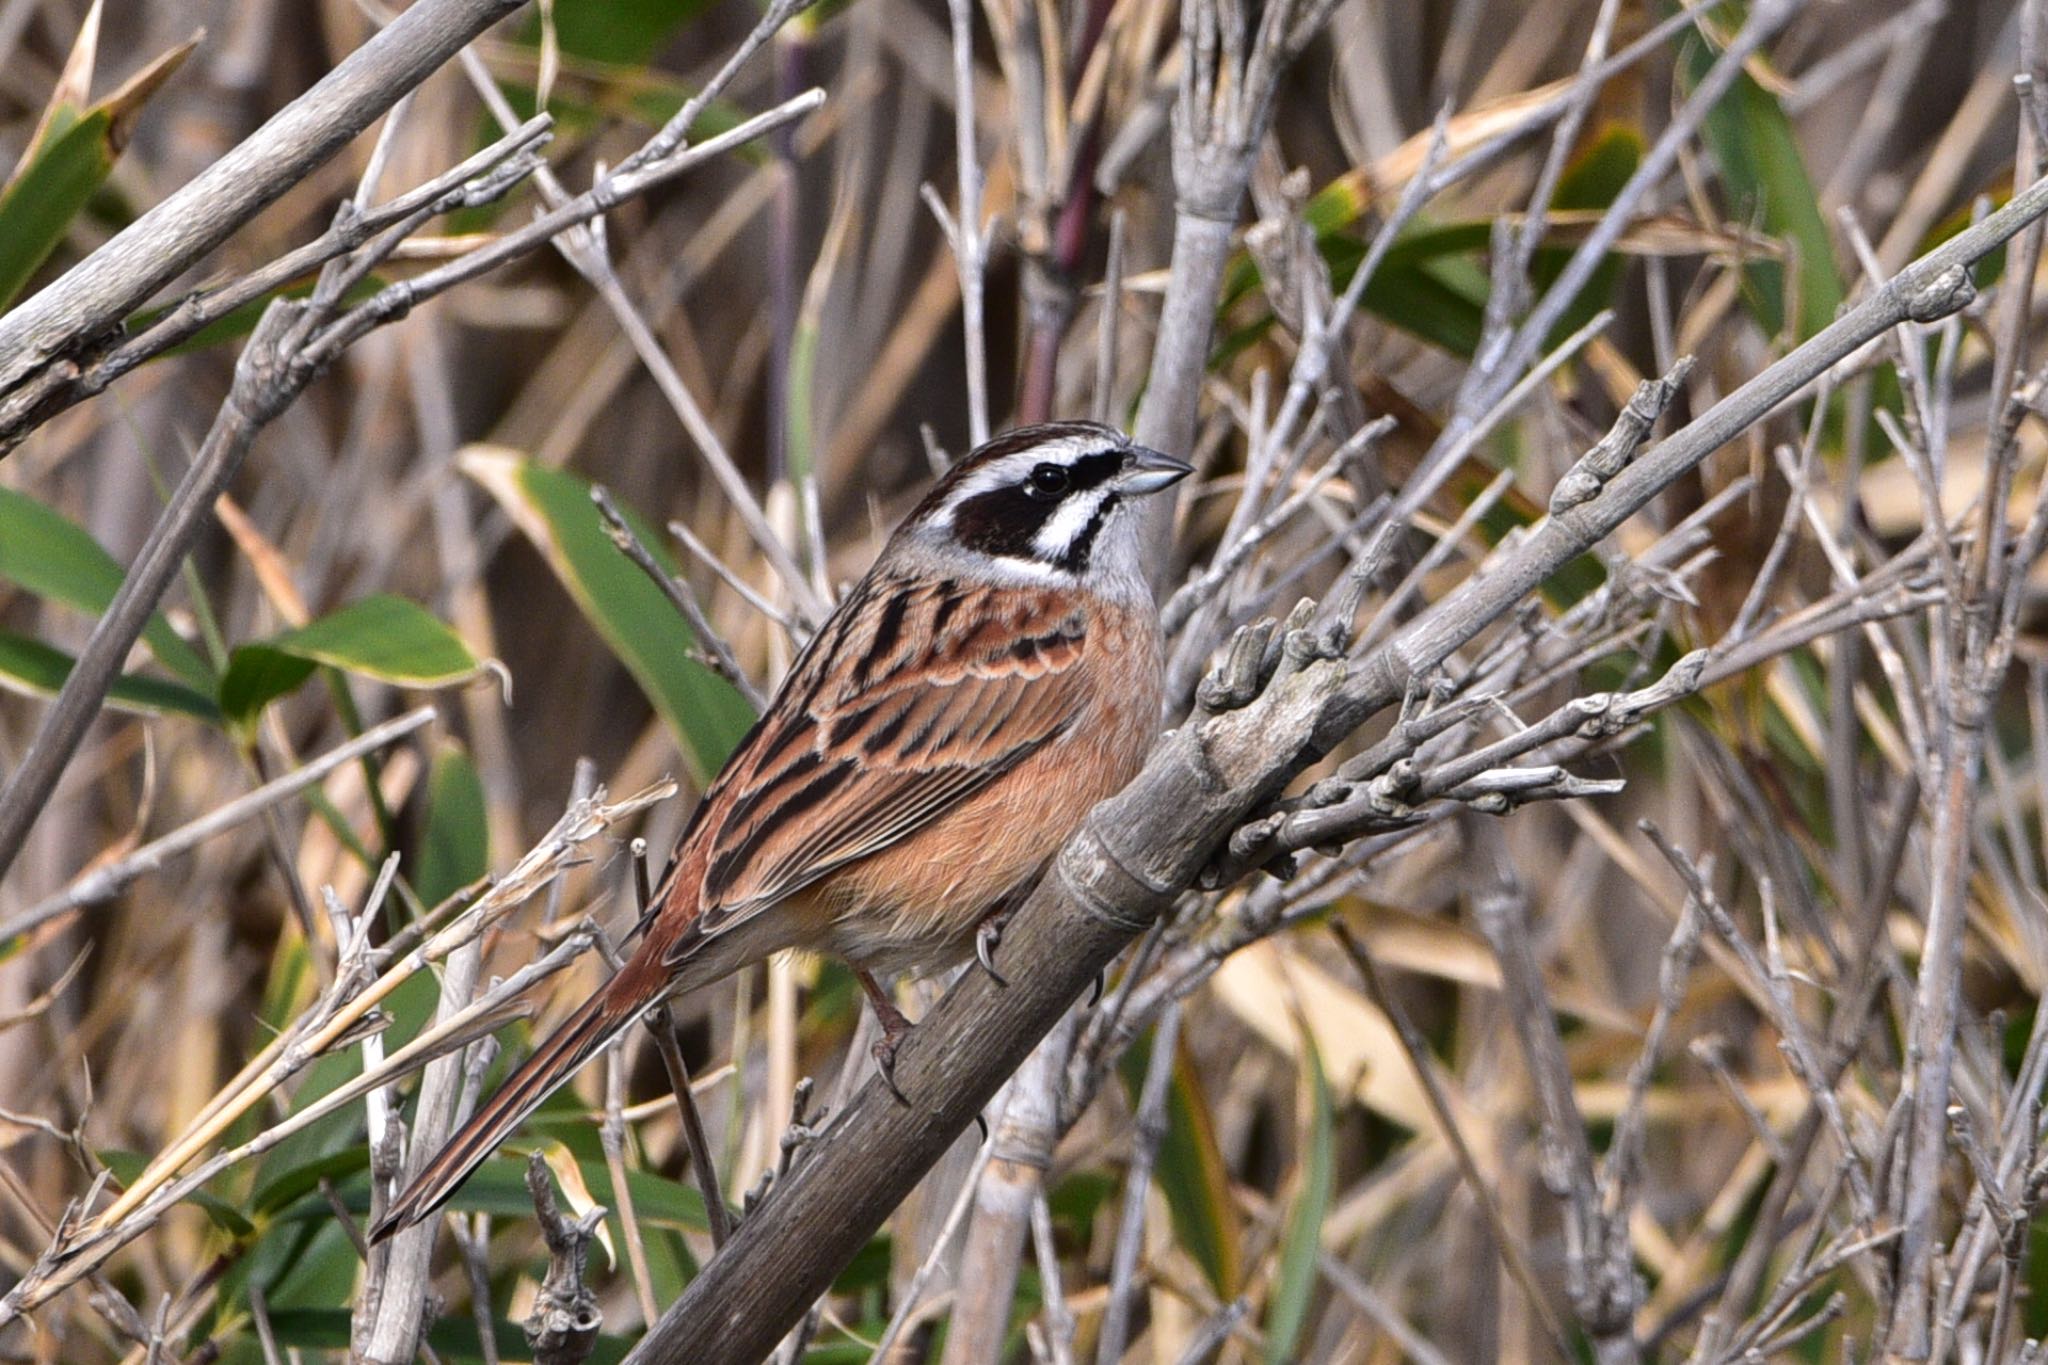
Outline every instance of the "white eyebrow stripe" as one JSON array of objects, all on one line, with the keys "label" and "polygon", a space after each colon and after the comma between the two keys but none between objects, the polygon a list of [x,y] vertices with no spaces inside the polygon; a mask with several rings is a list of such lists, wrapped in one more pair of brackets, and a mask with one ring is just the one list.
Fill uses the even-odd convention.
[{"label": "white eyebrow stripe", "polygon": [[1022,476],[1008,459],[975,474],[955,488],[943,505],[945,524],[950,526],[959,507],[975,498],[1005,486],[1015,484]]}]

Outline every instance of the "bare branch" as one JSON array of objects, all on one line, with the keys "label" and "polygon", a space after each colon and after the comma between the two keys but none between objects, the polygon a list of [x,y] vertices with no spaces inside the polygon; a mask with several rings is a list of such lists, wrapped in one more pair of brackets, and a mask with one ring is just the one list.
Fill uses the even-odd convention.
[{"label": "bare branch", "polygon": [[526,1180],[549,1253],[549,1266],[524,1327],[527,1341],[533,1350],[535,1365],[582,1365],[595,1348],[603,1317],[595,1293],[584,1283],[583,1270],[590,1242],[606,1211],[595,1207],[579,1219],[572,1220],[559,1211],[544,1156],[537,1152],[529,1157]]},{"label": "bare branch", "polygon": [[68,274],[0,319],[0,397],[65,381],[68,357],[109,333],[160,289],[211,251],[268,204],[302,180],[472,40],[521,7],[523,0],[430,0],[412,7],[206,171],[147,212]]}]

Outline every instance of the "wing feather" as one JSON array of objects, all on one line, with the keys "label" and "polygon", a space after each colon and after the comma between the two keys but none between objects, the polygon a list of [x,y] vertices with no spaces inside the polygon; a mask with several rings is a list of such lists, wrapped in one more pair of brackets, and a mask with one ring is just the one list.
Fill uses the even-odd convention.
[{"label": "wing feather", "polygon": [[746,742],[703,803],[705,818],[717,821],[705,872],[703,912],[672,958],[853,862],[882,851],[944,816],[1069,730],[1083,709],[1084,619],[1071,596],[1056,592],[992,593],[947,582],[908,584],[863,581],[796,664],[762,726]]}]

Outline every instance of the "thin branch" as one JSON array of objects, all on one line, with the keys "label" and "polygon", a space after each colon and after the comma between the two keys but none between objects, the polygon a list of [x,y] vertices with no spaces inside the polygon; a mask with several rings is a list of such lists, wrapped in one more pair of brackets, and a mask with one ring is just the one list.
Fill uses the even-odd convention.
[{"label": "thin branch", "polygon": [[338,769],[419,730],[439,714],[433,706],[422,706],[377,726],[300,767],[139,848],[115,862],[102,865],[76,879],[65,890],[0,923],[0,941],[13,939],[71,911],[108,903],[137,880],[160,871],[170,861],[322,781]]},{"label": "thin branch", "polygon": [[614,545],[650,579],[688,624],[694,636],[693,656],[740,691],[757,714],[763,710],[766,702],[737,661],[729,645],[713,627],[686,581],[667,572],[654,558],[652,553],[622,516],[608,490],[601,485],[592,487],[591,495]]},{"label": "thin branch", "polygon": [[[523,0],[426,0],[413,6],[213,165],[140,217],[64,276],[0,318],[0,395],[10,400],[63,384],[68,358],[113,331],[125,318],[339,150],[441,65],[493,25],[522,7]],[[7,442],[17,442],[26,430],[16,419],[5,426]]]},{"label": "thin branch", "polygon": [[948,215],[933,202],[955,255],[960,281],[970,445],[985,444],[990,434],[986,331],[983,313],[983,284],[988,256],[982,201],[982,176],[975,142],[976,118],[971,0],[946,0],[950,23],[955,102],[956,163],[959,183],[958,216]]},{"label": "thin branch", "polygon": [[933,1241],[930,1252],[919,1265],[870,1357],[873,1362],[887,1362],[892,1345],[923,1309],[925,1291],[973,1205],[978,1185],[993,1152],[993,1139],[982,1143],[962,1185]]},{"label": "thin branch", "polygon": [[1145,1240],[1145,1213],[1151,1194],[1151,1173],[1167,1131],[1166,1102],[1177,1056],[1181,1014],[1177,1005],[1167,1007],[1157,1026],[1137,1108],[1130,1161],[1125,1176],[1124,1200],[1113,1250],[1107,1302],[1097,1341],[1097,1365],[1115,1365],[1123,1358],[1136,1291],[1136,1270]]},{"label": "thin branch", "polygon": [[582,1365],[594,1350],[603,1320],[596,1293],[584,1283],[583,1270],[590,1243],[606,1212],[600,1206],[573,1221],[558,1210],[544,1156],[536,1151],[528,1160],[526,1181],[549,1254],[549,1267],[523,1329],[537,1365]]},{"label": "thin branch", "polygon": [[1499,1254],[1551,1343],[1567,1358],[1570,1343],[1535,1275],[1520,1241],[1511,1234],[1493,1192],[1493,1184],[1479,1166],[1457,1122],[1422,1033],[1386,987],[1367,950],[1341,921],[1332,921],[1332,930],[1366,986],[1367,996],[1393,1026],[1406,1057],[1439,1128],[1439,1136],[1450,1149],[1469,1192],[1480,1209]]}]

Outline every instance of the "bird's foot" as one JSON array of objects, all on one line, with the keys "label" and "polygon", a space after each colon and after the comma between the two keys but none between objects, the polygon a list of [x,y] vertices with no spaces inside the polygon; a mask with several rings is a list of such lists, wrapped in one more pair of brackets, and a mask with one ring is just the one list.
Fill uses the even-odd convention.
[{"label": "bird's foot", "polygon": [[899,1102],[908,1105],[909,1101],[895,1079],[894,1068],[898,1046],[913,1027],[869,971],[857,968],[856,976],[880,1024],[883,1036],[872,1045],[871,1054],[886,1085]]}]

